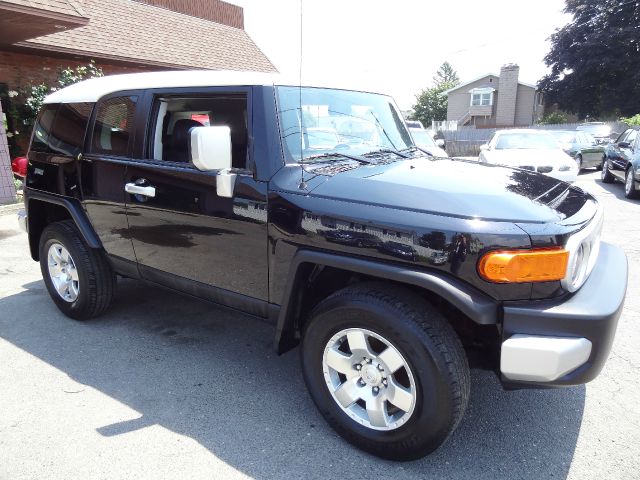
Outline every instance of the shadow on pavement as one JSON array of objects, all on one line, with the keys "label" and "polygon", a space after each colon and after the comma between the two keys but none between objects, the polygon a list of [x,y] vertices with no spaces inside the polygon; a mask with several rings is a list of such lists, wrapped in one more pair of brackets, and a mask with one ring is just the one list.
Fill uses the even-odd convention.
[{"label": "shadow on pavement", "polygon": [[473,370],[471,399],[467,414],[457,431],[444,446],[427,458],[407,464],[379,460],[352,447],[334,434],[321,418],[307,394],[300,374],[297,350],[278,357],[273,350],[274,330],[270,325],[244,315],[129,280],[121,280],[114,308],[105,316],[83,324],[63,317],[50,300],[41,281],[25,285],[26,291],[0,299],[0,311],[11,313],[0,320],[0,336],[72,377],[76,381],[92,387],[140,412],[140,418],[97,428],[98,433],[111,438],[155,424],[194,439],[227,464],[255,478],[479,478],[566,478],[576,445],[585,403],[585,387],[557,390],[504,392],[493,373]]},{"label": "shadow on pavement", "polygon": [[638,204],[640,202],[635,199],[629,199],[625,197],[624,184],[621,180],[616,180],[612,183],[604,183],[599,179],[595,181],[598,185],[621,201]]}]

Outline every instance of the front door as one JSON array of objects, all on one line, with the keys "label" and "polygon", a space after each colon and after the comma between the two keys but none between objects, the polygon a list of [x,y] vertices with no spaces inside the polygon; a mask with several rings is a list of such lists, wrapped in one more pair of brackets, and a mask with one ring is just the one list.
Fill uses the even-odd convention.
[{"label": "front door", "polygon": [[[128,165],[125,179],[127,215],[130,235],[141,274],[146,279],[198,295],[233,304],[239,308],[257,313],[255,299],[264,302],[264,309],[268,298],[267,242],[267,183],[256,180],[246,166],[250,139],[249,91],[209,93],[205,95],[176,95],[169,92],[154,92],[148,100],[151,121],[147,136],[149,140],[140,156]],[[231,128],[233,166],[239,171],[232,199],[217,196],[215,172],[199,172],[189,161],[189,129],[199,125],[226,125]]]}]

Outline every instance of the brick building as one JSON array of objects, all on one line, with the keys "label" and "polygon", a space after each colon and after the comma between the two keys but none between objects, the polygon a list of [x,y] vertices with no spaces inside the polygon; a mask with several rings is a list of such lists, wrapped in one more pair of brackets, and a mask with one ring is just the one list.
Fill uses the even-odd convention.
[{"label": "brick building", "polygon": [[[174,69],[240,70],[274,72],[275,67],[244,31],[244,16],[242,7],[218,0],[0,0],[0,94],[31,84],[54,83],[59,69],[87,64],[91,59],[108,74]],[[6,150],[7,141],[2,121],[0,123],[0,167],[8,165]],[[8,188],[2,172],[7,168],[0,168],[0,197]],[[5,94],[1,100],[5,111],[10,108],[11,98]]]}]

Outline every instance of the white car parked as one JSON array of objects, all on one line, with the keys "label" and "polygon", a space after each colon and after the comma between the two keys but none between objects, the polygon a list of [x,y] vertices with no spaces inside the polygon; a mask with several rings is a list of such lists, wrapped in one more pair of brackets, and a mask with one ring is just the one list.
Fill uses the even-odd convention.
[{"label": "white car parked", "polygon": [[510,130],[501,130],[496,132],[488,144],[482,145],[479,158],[479,162],[510,166],[538,172],[568,182],[573,182],[577,179],[578,167],[574,159],[565,153],[557,140],[548,131],[523,129],[514,129]]}]

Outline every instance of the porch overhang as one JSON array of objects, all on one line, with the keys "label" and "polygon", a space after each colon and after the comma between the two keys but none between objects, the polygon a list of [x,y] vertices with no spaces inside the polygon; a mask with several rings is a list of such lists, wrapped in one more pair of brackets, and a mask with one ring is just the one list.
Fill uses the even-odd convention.
[{"label": "porch overhang", "polygon": [[[0,0],[0,45],[9,45],[37,37],[83,26],[89,23],[89,18],[76,14],[65,13],[25,4],[27,3],[4,0]],[[37,5],[34,1],[32,5]]]}]

